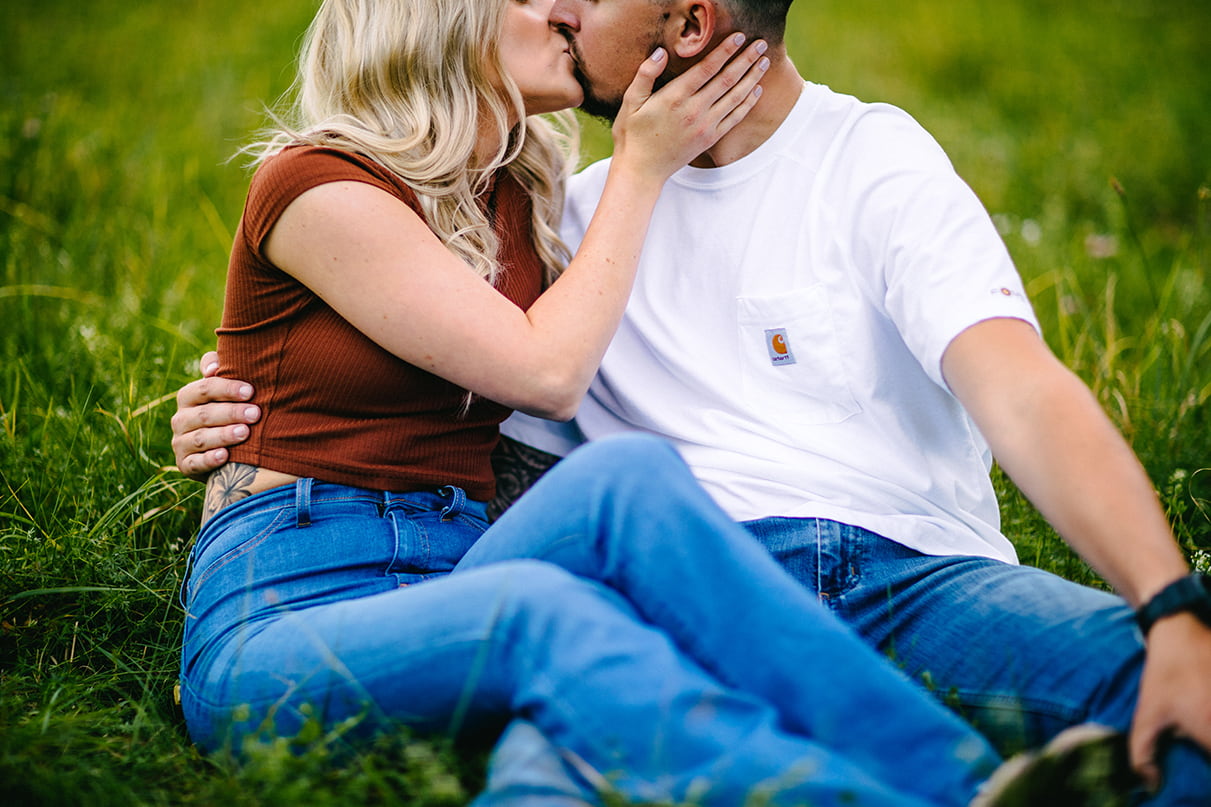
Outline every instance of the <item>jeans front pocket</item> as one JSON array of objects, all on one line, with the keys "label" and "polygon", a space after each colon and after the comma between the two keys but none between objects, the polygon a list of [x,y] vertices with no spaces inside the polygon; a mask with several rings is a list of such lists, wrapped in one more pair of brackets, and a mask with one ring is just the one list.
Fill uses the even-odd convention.
[{"label": "jeans front pocket", "polygon": [[395,575],[400,585],[406,585],[449,573],[487,528],[483,502],[468,501],[460,488],[447,487],[436,493],[428,492],[404,494],[391,497],[384,514],[390,520],[395,538],[395,553],[387,572]]}]

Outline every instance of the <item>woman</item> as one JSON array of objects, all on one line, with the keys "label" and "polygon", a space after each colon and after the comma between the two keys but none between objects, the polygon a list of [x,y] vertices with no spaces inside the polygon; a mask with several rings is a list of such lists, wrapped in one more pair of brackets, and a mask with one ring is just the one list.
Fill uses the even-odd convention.
[{"label": "woman", "polygon": [[586,800],[605,782],[631,799],[737,804],[757,788],[779,803],[966,804],[997,759],[977,735],[916,689],[828,615],[705,497],[671,449],[643,437],[607,441],[569,458],[485,535],[497,425],[514,408],[557,418],[573,412],[623,310],[652,205],[666,177],[732,126],[757,101],[763,49],[729,39],[697,68],[652,94],[665,55],[659,50],[639,68],[614,129],[615,154],[603,202],[581,249],[568,263],[555,232],[567,160],[552,124],[533,116],[568,108],[582,100],[566,42],[549,24],[550,0],[325,0],[307,36],[300,75],[298,120],[264,143],[233,252],[219,344],[224,373],[254,382],[264,416],[255,433],[208,482],[205,524],[191,555],[181,681],[187,725],[200,747],[238,750],[249,737],[296,735],[309,720],[350,739],[402,726],[463,736],[522,720],[569,759]]}]

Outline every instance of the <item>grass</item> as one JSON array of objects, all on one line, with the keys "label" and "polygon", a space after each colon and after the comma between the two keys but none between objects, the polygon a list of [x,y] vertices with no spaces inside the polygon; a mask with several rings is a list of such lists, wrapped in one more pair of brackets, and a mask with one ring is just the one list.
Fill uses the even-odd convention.
[{"label": "grass", "polygon": [[[158,2],[10,0],[0,32],[0,642],[0,801],[28,804],[378,803],[463,804],[478,785],[478,762],[442,744],[391,738],[347,764],[330,766],[322,743],[297,756],[282,744],[263,747],[243,769],[200,757],[188,743],[171,697],[181,621],[177,592],[200,507],[199,487],[174,473],[168,442],[171,393],[190,377],[220,315],[224,266],[248,178],[228,157],[263,120],[260,107],[287,89],[294,46],[312,10],[312,3]],[[789,42],[802,73],[839,90],[904,106],[934,132],[995,217],[1025,277],[1052,346],[1089,384],[1137,450],[1191,559],[1205,568],[1211,543],[1211,299],[1207,279],[1211,242],[1210,74],[1203,66],[1211,7],[1194,0],[1045,4],[1040,0],[952,3],[906,0],[891,12],[873,0],[818,0],[794,11]],[[1024,560],[1081,581],[1098,583],[1000,474],[1005,525]],[[609,149],[603,128],[590,124],[585,147],[598,157]]]}]

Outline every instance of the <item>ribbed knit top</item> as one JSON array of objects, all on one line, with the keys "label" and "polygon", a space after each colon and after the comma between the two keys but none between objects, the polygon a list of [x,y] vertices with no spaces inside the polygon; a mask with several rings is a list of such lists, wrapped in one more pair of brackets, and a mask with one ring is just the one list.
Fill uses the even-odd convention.
[{"label": "ribbed knit top", "polygon": [[[488,500],[496,488],[489,458],[499,439],[498,425],[512,410],[478,397],[462,415],[466,390],[393,356],[353,327],[303,284],[270,263],[263,253],[264,241],[287,206],[307,189],[334,181],[360,181],[383,189],[420,214],[418,197],[395,174],[364,157],[337,150],[305,146],[288,148],[261,165],[253,178],[231,256],[222,324],[217,331],[221,375],[251,382],[262,416],[247,442],[231,449],[231,460],[295,475],[375,489],[403,491],[458,485],[473,499]],[[502,172],[494,188],[495,229],[500,240],[498,290],[519,307],[527,309],[542,291],[542,267],[531,242],[530,201],[516,181]]]}]

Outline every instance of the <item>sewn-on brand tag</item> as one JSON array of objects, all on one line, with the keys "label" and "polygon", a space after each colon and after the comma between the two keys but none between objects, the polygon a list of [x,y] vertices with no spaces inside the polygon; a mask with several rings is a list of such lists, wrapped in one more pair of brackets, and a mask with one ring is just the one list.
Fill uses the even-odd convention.
[{"label": "sewn-on brand tag", "polygon": [[766,345],[772,366],[789,365],[796,363],[785,328],[764,330]]}]

